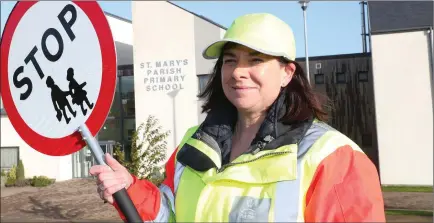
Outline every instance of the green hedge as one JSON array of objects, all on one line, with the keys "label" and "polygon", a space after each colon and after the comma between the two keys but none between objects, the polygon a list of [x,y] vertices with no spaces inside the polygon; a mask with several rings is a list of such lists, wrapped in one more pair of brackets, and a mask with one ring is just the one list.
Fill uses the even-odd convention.
[{"label": "green hedge", "polygon": [[25,179],[24,176],[24,168],[23,164],[20,159],[20,161],[18,165],[18,167],[14,166],[8,171],[7,172],[3,170],[1,174],[2,174],[3,177],[6,177],[5,187],[22,187],[27,186],[42,187],[50,185],[54,183],[56,179],[51,179],[45,176],[35,176],[32,178]]},{"label": "green hedge", "polygon": [[13,187],[14,186],[18,187],[31,186],[32,180],[33,179],[17,179],[14,183]]},{"label": "green hedge", "polygon": [[27,186],[40,187],[44,187],[53,184],[55,181],[55,179],[51,179],[45,176],[34,176],[36,177],[25,179],[17,179],[7,178],[5,185],[7,187],[22,187]]},{"label": "green hedge", "polygon": [[45,176],[34,176],[32,180],[32,181],[31,185],[35,187],[42,187],[50,185],[54,183],[55,181],[55,179],[51,179]]},{"label": "green hedge", "polygon": [[16,171],[16,179],[19,180],[25,180],[25,176],[24,167],[22,160],[19,160],[18,165]]}]

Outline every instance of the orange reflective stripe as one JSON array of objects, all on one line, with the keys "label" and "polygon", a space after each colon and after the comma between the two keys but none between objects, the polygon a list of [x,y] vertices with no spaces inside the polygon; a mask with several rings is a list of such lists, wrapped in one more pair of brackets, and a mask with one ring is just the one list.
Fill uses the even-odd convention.
[{"label": "orange reflective stripe", "polygon": [[366,155],[359,151],[354,150],[349,146],[342,146],[324,159],[317,168],[310,186],[307,192],[306,197],[305,221],[308,222],[374,222],[385,222],[384,205],[380,183],[377,171],[374,165]]}]

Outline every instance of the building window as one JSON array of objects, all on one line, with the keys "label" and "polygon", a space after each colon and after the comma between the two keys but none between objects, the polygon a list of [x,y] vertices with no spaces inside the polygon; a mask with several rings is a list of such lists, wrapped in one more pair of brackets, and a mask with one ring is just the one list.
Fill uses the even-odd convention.
[{"label": "building window", "polygon": [[19,157],[19,147],[0,147],[1,157],[1,170],[8,170],[12,168],[13,166],[17,166],[18,165]]},{"label": "building window", "polygon": [[109,114],[104,124],[97,137],[99,141],[119,143],[125,154],[127,161],[130,157],[130,152],[131,142],[129,132],[136,130],[135,121],[135,102],[134,79],[133,65],[122,65],[118,66],[117,83],[113,102]]},{"label": "building window", "polygon": [[123,125],[123,133],[122,131],[123,136],[122,136],[124,143],[125,147],[124,148],[125,158],[127,161],[131,161],[131,154],[132,138],[133,134],[136,130],[136,127],[135,118],[127,118],[129,119],[125,119]]},{"label": "building window", "polygon": [[315,84],[323,84],[325,83],[325,79],[324,74],[320,73],[316,74],[315,75]]},{"label": "building window", "polygon": [[199,89],[199,93],[202,93],[204,89],[205,89],[207,84],[209,80],[210,75],[208,74],[200,74],[199,76],[198,74]]},{"label": "building window", "polygon": [[123,76],[121,77],[120,78],[121,96],[122,110],[122,114],[121,114],[124,118],[127,117],[135,117],[135,103],[134,96],[135,98],[134,91],[134,77],[132,76]]},{"label": "building window", "polygon": [[118,76],[133,76],[134,74],[134,69],[133,65],[121,65],[119,66],[118,67]]},{"label": "building window", "polygon": [[339,84],[345,84],[347,82],[346,78],[346,74],[342,72],[337,72],[335,75],[336,83]]},{"label": "building window", "polygon": [[121,143],[121,138],[122,130],[121,132],[122,126],[121,120],[120,118],[108,117],[105,122],[98,134],[98,140],[101,141],[113,141]]},{"label": "building window", "polygon": [[358,74],[358,81],[361,82],[368,82],[368,72],[366,71],[359,71]]}]

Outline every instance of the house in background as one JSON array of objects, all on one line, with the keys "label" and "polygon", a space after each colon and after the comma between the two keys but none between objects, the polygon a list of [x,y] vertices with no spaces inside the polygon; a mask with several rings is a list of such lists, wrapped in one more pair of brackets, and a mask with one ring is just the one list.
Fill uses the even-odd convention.
[{"label": "house in background", "polygon": [[382,184],[433,185],[433,55],[433,1],[368,1],[371,50],[377,136],[378,137],[379,165]]},{"label": "house in background", "polygon": [[[433,2],[425,1],[372,1],[368,2],[367,33],[362,32],[362,36],[366,35],[370,39],[362,41],[365,45],[369,41],[369,48],[363,53],[309,57],[310,80],[315,90],[327,95],[333,105],[329,124],[348,136],[360,146],[378,168],[382,185],[433,185],[433,116],[434,112],[433,63]],[[297,58],[298,62],[305,68],[305,58]]]},{"label": "house in background", "polygon": [[[329,109],[330,115],[328,123],[336,129],[350,138],[361,147],[378,169],[379,168],[377,138],[375,120],[372,68],[371,57],[371,53],[357,53],[353,54],[332,55],[309,57],[310,82],[315,91],[328,98],[327,106]],[[297,58],[296,60],[304,69],[306,64],[305,58]]]},{"label": "house in background", "polygon": [[[360,146],[375,164],[380,174],[381,183],[385,185],[433,185],[433,104],[434,93],[433,78],[433,1],[428,1],[368,1],[367,35],[369,39],[362,42],[369,42],[369,52],[357,54],[322,56],[309,58],[310,81],[316,90],[327,95],[333,104],[329,124],[348,136]],[[296,60],[305,67],[305,58],[300,58]]]}]

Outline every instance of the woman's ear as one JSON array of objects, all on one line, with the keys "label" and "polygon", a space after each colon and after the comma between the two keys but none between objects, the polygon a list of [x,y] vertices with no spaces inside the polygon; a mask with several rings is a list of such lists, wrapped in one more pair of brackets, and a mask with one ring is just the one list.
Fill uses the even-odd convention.
[{"label": "woman's ear", "polygon": [[294,74],[296,70],[296,68],[295,64],[291,63],[286,63],[288,64],[284,65],[284,69],[282,71],[282,76],[281,87],[286,87],[290,82],[291,81]]}]

